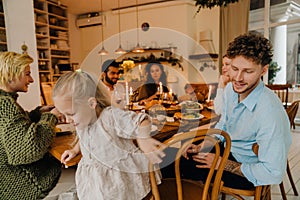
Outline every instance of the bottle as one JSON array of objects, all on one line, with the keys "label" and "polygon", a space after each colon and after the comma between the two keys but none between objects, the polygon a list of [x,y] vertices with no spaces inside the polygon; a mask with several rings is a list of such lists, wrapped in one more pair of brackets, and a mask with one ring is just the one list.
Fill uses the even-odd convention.
[{"label": "bottle", "polygon": [[54,72],[54,74],[60,74],[60,71],[57,65],[55,65]]}]

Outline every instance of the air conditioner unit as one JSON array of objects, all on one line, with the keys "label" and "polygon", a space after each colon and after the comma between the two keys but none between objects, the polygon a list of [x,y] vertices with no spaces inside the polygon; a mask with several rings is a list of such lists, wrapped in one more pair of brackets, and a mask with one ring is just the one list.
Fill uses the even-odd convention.
[{"label": "air conditioner unit", "polygon": [[90,17],[82,18],[78,18],[76,21],[76,23],[77,27],[82,28],[94,26],[102,25],[102,17],[101,15],[99,16]]}]

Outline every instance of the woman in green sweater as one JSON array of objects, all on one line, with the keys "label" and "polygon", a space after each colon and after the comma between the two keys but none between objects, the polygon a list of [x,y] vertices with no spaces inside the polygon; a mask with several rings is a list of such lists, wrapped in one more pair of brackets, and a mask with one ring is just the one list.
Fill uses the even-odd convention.
[{"label": "woman in green sweater", "polygon": [[51,110],[52,113],[44,111],[50,111],[39,107],[30,112],[26,112],[17,102],[18,95],[17,92],[27,92],[29,84],[33,82],[30,70],[30,65],[34,60],[26,54],[20,54],[12,52],[2,52],[0,55],[0,146],[0,200],[43,199],[56,184],[59,178],[61,171],[61,164],[49,155],[48,150],[53,140],[54,134],[54,128],[58,121],[58,117],[54,116],[59,114],[55,108]]}]

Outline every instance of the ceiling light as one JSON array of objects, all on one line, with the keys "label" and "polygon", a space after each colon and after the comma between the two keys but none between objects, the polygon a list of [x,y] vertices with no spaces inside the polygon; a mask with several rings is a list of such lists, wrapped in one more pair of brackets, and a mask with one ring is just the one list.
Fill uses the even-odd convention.
[{"label": "ceiling light", "polygon": [[102,20],[101,29],[101,39],[102,47],[100,51],[97,53],[100,55],[108,55],[109,52],[105,50],[104,46],[104,42],[103,37],[104,39],[103,34],[104,36],[103,25],[103,21],[104,23],[102,8],[103,8],[102,4],[102,0],[100,0],[101,8],[101,16]]},{"label": "ceiling light", "polygon": [[140,48],[139,41],[139,31],[138,20],[139,22],[138,17],[139,17],[138,14],[138,0],[136,0],[136,16],[137,32],[137,46],[131,51],[135,53],[140,53],[144,52],[144,50],[141,46]]},{"label": "ceiling light", "polygon": [[116,54],[123,54],[127,52],[122,48],[121,43],[121,29],[120,14],[120,0],[118,0],[118,17],[119,33],[119,46],[115,51]]}]

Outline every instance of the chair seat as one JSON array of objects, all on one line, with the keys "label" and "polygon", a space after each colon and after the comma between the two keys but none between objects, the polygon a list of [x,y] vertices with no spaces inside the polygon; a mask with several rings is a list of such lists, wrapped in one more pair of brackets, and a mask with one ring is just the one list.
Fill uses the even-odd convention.
[{"label": "chair seat", "polygon": [[[190,180],[182,179],[181,180],[182,184],[183,196],[183,200],[197,200],[201,199],[203,191],[203,184],[200,182]],[[159,190],[161,200],[169,200],[178,199],[177,193],[176,178],[165,178],[167,179],[163,179],[161,184],[157,186]],[[209,196],[208,199],[210,199]]]}]

